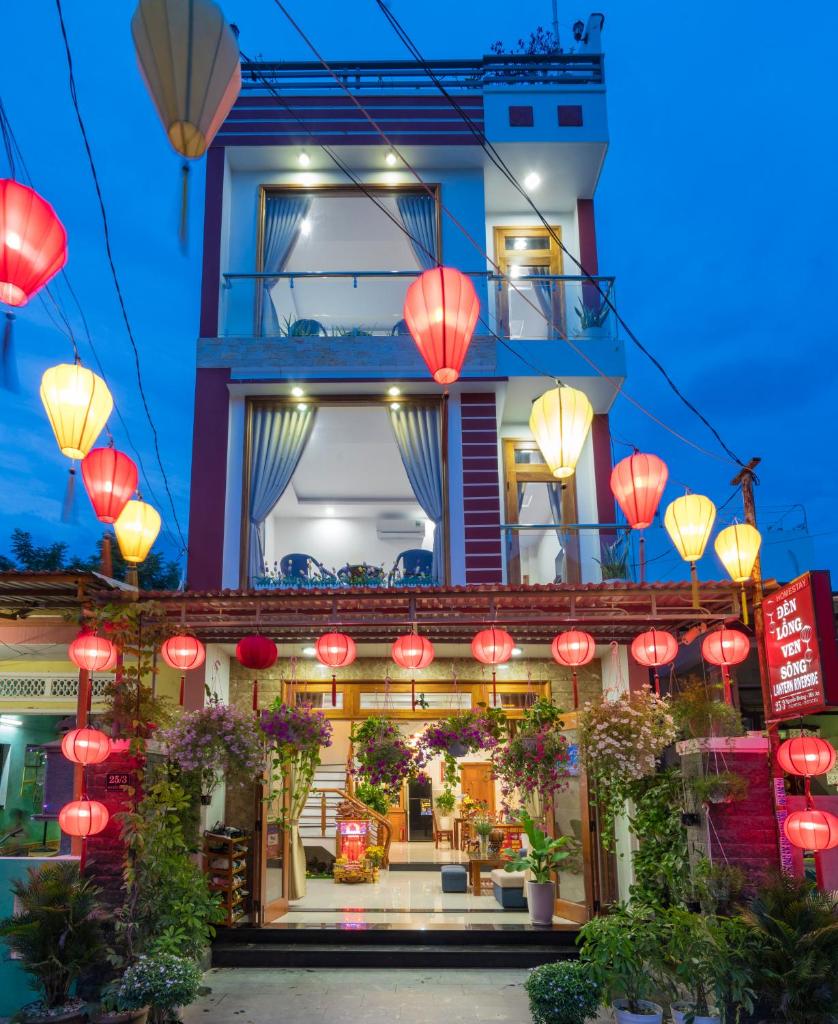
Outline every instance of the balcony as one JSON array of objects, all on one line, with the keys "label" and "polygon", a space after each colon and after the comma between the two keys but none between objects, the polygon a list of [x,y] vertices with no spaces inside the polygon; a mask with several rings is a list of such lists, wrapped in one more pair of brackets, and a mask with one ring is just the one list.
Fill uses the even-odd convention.
[{"label": "balcony", "polygon": [[[405,293],[421,271],[415,270],[313,271],[253,274],[225,273],[223,277],[221,326],[224,338],[324,339],[342,339],[407,337],[409,333],[402,316]],[[509,341],[551,341],[565,338],[585,342],[616,342],[619,336],[616,322],[600,291],[614,301],[614,278],[518,274],[511,281],[490,272],[474,272],[469,275],[481,300],[481,316],[475,336],[496,336]]]}]

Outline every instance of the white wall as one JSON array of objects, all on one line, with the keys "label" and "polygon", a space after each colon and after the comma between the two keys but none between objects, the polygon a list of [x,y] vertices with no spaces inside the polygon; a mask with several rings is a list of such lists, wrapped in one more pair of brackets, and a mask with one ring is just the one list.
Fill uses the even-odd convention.
[{"label": "white wall", "polygon": [[[629,831],[627,814],[632,810],[630,802],[626,807],[626,813],[617,817],[615,824],[616,843],[615,847],[618,897],[622,900],[628,900],[630,887],[634,882],[633,853],[638,847],[637,838]],[[616,658],[610,651],[601,657],[601,666],[603,694],[610,699],[614,699],[620,694],[629,690],[629,678],[630,670],[627,646],[619,645],[616,651]]]}]

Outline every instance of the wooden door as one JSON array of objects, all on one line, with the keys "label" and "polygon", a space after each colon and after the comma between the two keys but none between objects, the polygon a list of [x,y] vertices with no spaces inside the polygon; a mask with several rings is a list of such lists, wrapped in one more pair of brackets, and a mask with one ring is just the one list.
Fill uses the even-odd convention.
[{"label": "wooden door", "polygon": [[[552,339],[565,337],[566,331],[565,307],[567,300],[563,279],[563,253],[557,241],[545,227],[495,227],[494,232],[495,256],[498,267],[506,279],[500,286],[497,296],[497,315],[502,336],[509,337],[535,339]],[[553,225],[552,232],[561,239],[561,227]],[[540,284],[538,279],[543,276],[549,280]]]},{"label": "wooden door", "polygon": [[460,766],[460,776],[462,792],[476,801],[484,803],[487,807],[490,815],[495,813],[495,782],[491,769],[491,763],[465,763]]}]

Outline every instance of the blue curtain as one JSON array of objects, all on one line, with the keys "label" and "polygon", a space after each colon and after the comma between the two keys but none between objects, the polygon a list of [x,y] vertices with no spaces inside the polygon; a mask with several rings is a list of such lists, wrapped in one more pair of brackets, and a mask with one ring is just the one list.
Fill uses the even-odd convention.
[{"label": "blue curtain", "polygon": [[253,409],[251,422],[248,574],[251,584],[254,577],[264,575],[265,555],[264,548],[265,520],[288,486],[311,434],[315,416],[314,409],[299,410],[295,407],[257,407]]},{"label": "blue curtain", "polygon": [[437,265],[437,255],[438,249],[436,203],[432,196],[425,194],[403,194],[396,197],[397,208],[404,225],[409,235],[414,254],[420,267],[425,271]]},{"label": "blue curtain", "polygon": [[395,437],[407,476],[418,503],[435,526],[433,546],[433,576],[439,582],[444,582],[444,521],[441,413],[437,406],[408,405],[396,411],[391,411],[390,415]]},{"label": "blue curtain", "polygon": [[[298,236],[300,224],[308,214],[311,206],[311,198],[306,196],[294,196],[281,193],[267,193],[265,202],[262,253],[262,270],[266,273],[280,273],[285,268]],[[277,335],[279,331],[279,322],[270,294],[278,279],[274,278],[262,278],[262,287],[260,321],[261,335]]]}]

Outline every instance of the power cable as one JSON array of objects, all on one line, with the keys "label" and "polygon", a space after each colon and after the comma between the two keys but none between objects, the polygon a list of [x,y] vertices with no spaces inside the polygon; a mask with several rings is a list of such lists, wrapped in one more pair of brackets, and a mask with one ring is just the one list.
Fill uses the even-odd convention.
[{"label": "power cable", "polygon": [[719,432],[696,406],[682,392],[658,358],[649,351],[626,322],[617,309],[610,295],[566,246],[492,144],[470,116],[445,87],[396,17],[382,0],[375,0],[377,5],[408,50],[421,65],[430,79],[468,127],[494,165],[526,201],[556,243],[597,291],[635,346],[650,360],[685,406],[695,414],[716,439],[722,448],[733,461],[740,466],[746,465],[726,443]]},{"label": "power cable", "polygon": [[151,431],[155,454],[171,509],[175,527],[184,552],[187,545],[177,514],[173,497],[161,455],[157,430],[151,414],[143,383],[139,352],[129,317],[112,250],[108,217],[100,182],[78,98],[71,50],[62,8],[61,0],[55,0],[68,68],[69,91],[87,156],[101,216],[106,253],[121,313],[133,354],[138,388],[145,413]]}]

